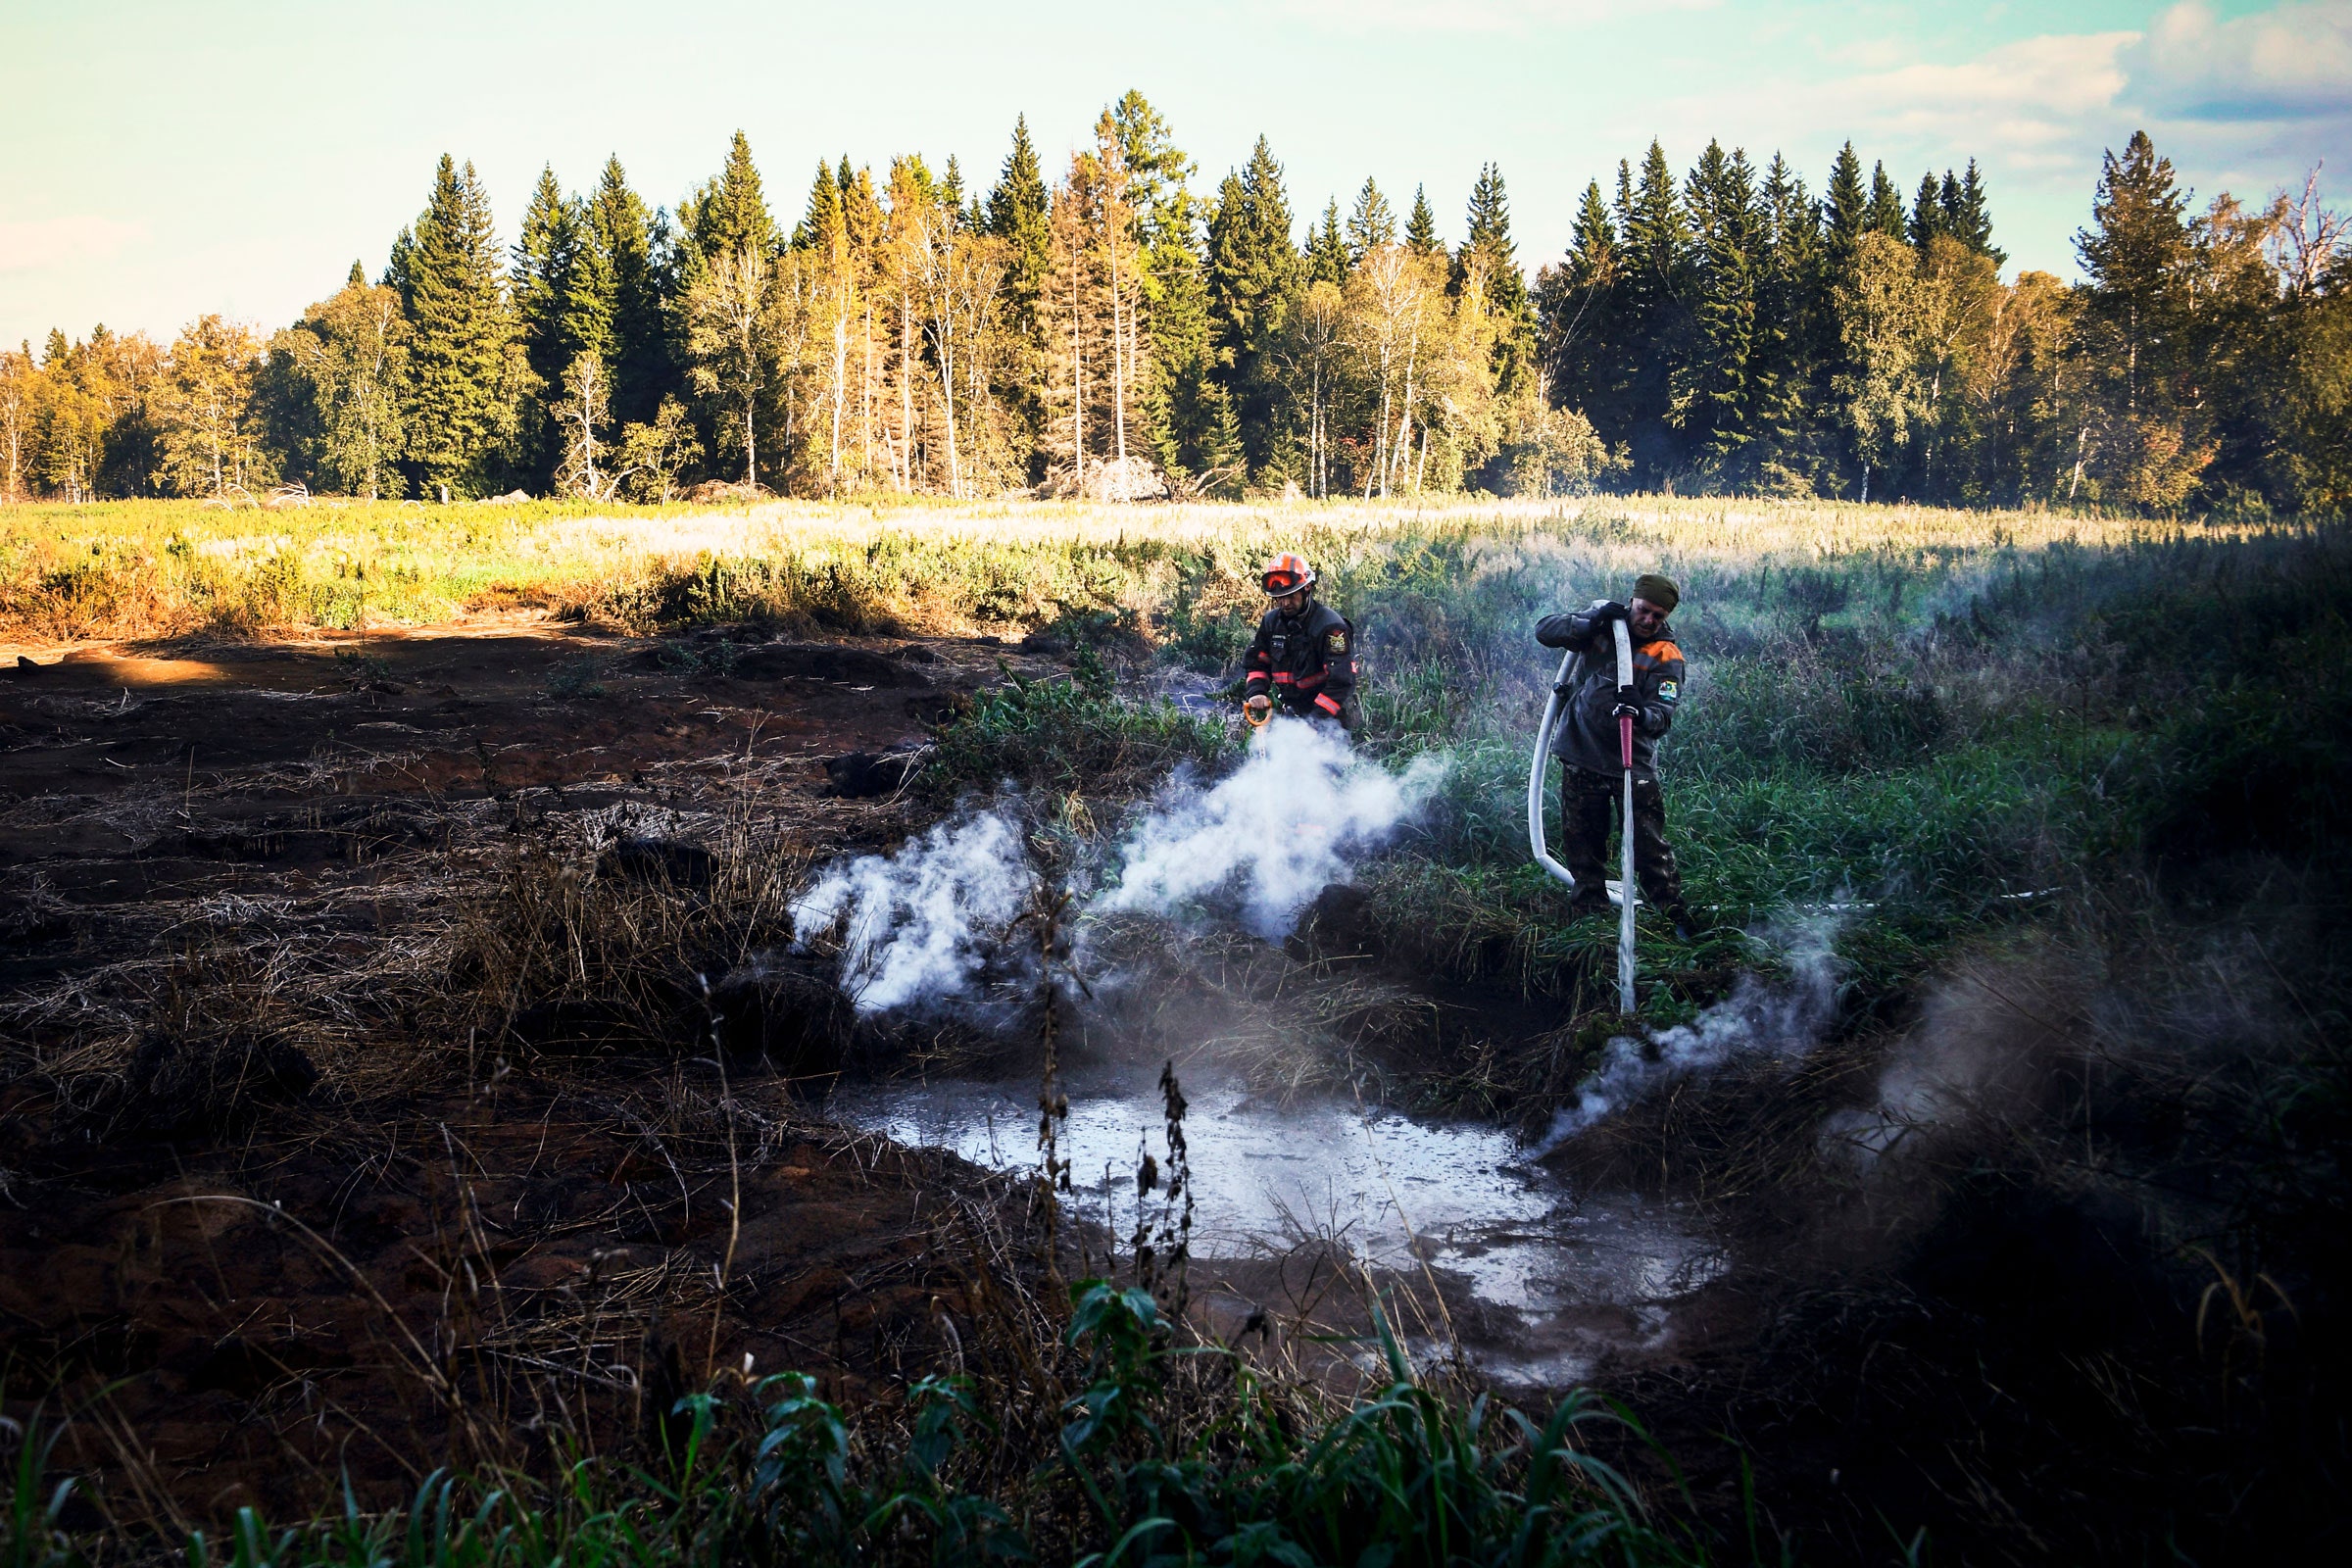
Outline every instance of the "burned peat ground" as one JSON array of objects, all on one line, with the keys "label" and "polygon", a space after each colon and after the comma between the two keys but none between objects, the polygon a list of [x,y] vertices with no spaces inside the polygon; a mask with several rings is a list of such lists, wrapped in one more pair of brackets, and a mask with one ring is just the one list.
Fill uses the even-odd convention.
[{"label": "burned peat ground", "polygon": [[[516,625],[466,635],[376,636],[364,644],[95,649],[0,677],[1,1027],[10,1059],[0,1104],[0,1316],[12,1414],[36,1394],[73,1412],[56,1462],[101,1479],[82,1502],[123,1520],[200,1524],[252,1502],[282,1518],[323,1505],[344,1471],[380,1496],[411,1488],[426,1469],[511,1460],[559,1433],[623,1448],[714,1367],[811,1370],[849,1398],[936,1360],[942,1298],[958,1303],[1002,1245],[1001,1182],[834,1128],[808,1114],[792,1069],[830,1071],[760,1033],[799,1025],[788,997],[726,976],[772,929],[808,859],[897,836],[901,807],[841,794],[823,760],[887,754],[921,736],[923,721],[1018,653],[989,645],[627,644]],[[856,761],[840,772],[854,793],[888,782]],[[548,951],[590,927],[607,951]]]}]

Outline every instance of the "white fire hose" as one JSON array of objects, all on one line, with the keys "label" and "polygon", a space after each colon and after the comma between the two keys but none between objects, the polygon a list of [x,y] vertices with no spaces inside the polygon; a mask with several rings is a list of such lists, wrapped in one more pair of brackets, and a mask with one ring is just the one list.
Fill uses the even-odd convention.
[{"label": "white fire hose", "polygon": [[[1636,904],[1636,872],[1634,828],[1633,719],[1629,715],[1619,720],[1623,789],[1621,878],[1617,891],[1620,913],[1618,970],[1620,1009],[1629,1014],[1635,1009]],[[1547,852],[1544,817],[1544,786],[1553,734],[1560,716],[1570,666],[1577,654],[1573,649],[1563,654],[1539,730],[1528,786],[1528,822],[1531,851],[1537,863],[1559,880],[1574,888],[1574,874]],[[1622,618],[1612,621],[1619,701],[1630,704],[1635,684],[1631,642],[1627,622]]]}]

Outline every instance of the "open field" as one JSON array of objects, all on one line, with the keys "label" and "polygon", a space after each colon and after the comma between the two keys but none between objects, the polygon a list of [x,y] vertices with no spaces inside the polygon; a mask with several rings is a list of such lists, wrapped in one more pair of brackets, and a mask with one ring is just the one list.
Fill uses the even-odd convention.
[{"label": "open field", "polygon": [[[1385,1464],[1413,1473],[1497,1562],[1518,1528],[1574,1561],[1572,1514],[1626,1559],[1888,1561],[1925,1536],[1949,1561],[2136,1560],[2168,1538],[2197,1558],[2309,1544],[2343,1465],[2343,1018],[2352,535],[2011,514],[1599,497],[1470,508],[329,508],[264,514],[165,504],[1,511],[0,856],[0,1396],[81,1482],[54,1528],[84,1544],[336,1512],[348,1474],[367,1529],[388,1531],[436,1466],[582,1543],[636,1530],[647,1561],[753,1550],[907,1561],[1024,1540],[1047,1559],[1138,1540],[1239,1560],[1252,1520],[1321,1562],[1353,1549],[1312,1521],[1371,1513]],[[1041,1073],[1178,1070],[1272,1127],[1340,1102],[1543,1136],[1624,1036],[1725,1046],[1541,1154],[1546,1181],[1672,1208],[1726,1263],[1674,1294],[1591,1307],[1576,1378],[1528,1373],[1542,1334],[1480,1297],[1466,1256],[1425,1237],[1377,1266],[1339,1229],[1245,1256],[1108,1224],[1007,1168],[859,1133],[829,1097],[925,1079],[997,1083],[1033,1107]],[[1303,547],[1365,650],[1363,754],[1445,767],[1426,808],[1278,943],[1200,908],[1153,922],[1086,909],[1172,768],[1229,769],[1244,741],[1215,709],[1256,613],[1255,563]],[[1682,580],[1691,693],[1664,758],[1669,817],[1704,932],[1688,945],[1645,926],[1639,1018],[1614,1013],[1613,937],[1526,862],[1525,751],[1550,668],[1531,620],[1661,566]],[[858,1015],[791,908],[817,870],[993,808],[1014,821],[1042,886],[1078,902],[999,931],[1009,1007]],[[1679,1464],[1588,1421],[1577,1451],[1620,1466],[1650,1518],[1498,1419],[1473,1433],[1460,1399],[1490,1387],[1540,1429],[1580,1381],[1628,1398]],[[1146,1297],[1064,1299],[1062,1281],[1104,1270]],[[1822,1008],[1763,1039],[1815,980]],[[760,1377],[810,1374],[821,1407]],[[39,1490],[9,1528],[46,1537]]]},{"label": "open field", "polygon": [[747,508],[616,508],[559,502],[446,506],[325,503],[273,513],[190,502],[0,508],[0,635],[50,641],[444,623],[465,615],[524,609],[636,629],[754,612],[957,632],[1032,624],[1071,606],[1151,613],[1180,593],[1171,567],[1194,561],[1238,592],[1267,550],[1301,542],[1321,559],[1402,534],[1461,530],[1492,538],[1579,521],[1635,557],[1800,560],[1889,553],[1920,560],[1963,559],[2004,545],[2028,551],[2171,537],[2240,538],[2255,531],[2034,513],[1971,513],[1923,508],[1645,498],[1630,501],[1397,503],[1127,509],[1038,502],[957,506],[898,500],[869,506],[775,503]]}]

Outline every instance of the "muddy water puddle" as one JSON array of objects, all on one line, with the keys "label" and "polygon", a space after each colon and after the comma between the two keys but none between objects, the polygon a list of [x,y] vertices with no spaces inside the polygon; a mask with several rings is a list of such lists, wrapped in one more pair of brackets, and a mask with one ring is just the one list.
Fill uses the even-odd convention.
[{"label": "muddy water puddle", "polygon": [[[1437,1286],[1464,1349],[1500,1381],[1549,1385],[1575,1381],[1608,1350],[1662,1348],[1671,1339],[1675,1306],[1726,1270],[1728,1255],[1687,1209],[1627,1194],[1580,1193],[1544,1167],[1526,1162],[1526,1146],[1489,1122],[1425,1120],[1337,1100],[1281,1102],[1230,1083],[1187,1082],[1185,1131],[1194,1187],[1193,1255],[1206,1263],[1260,1264],[1324,1243],[1384,1272]],[[976,1163],[1006,1170],[1038,1162],[1035,1086],[937,1081],[845,1087],[830,1102],[835,1118],[907,1146],[945,1148]],[[1138,1220],[1137,1169],[1148,1152],[1165,1172],[1169,1158],[1161,1099],[1150,1070],[1097,1069],[1064,1082],[1071,1110],[1059,1139],[1082,1211],[1114,1238],[1132,1235]],[[1148,1218],[1161,1215],[1158,1194],[1141,1200]]]}]

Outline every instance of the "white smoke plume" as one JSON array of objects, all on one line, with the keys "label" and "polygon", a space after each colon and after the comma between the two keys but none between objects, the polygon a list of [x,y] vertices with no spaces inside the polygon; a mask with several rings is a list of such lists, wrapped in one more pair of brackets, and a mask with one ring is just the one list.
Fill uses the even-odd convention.
[{"label": "white smoke plume", "polygon": [[[1215,783],[1173,780],[1122,840],[1122,880],[1078,909],[1168,915],[1214,895],[1234,898],[1243,925],[1261,938],[1280,941],[1323,886],[1347,876],[1348,858],[1381,845],[1432,799],[1446,763],[1436,757],[1419,758],[1398,775],[1354,753],[1344,738],[1302,721],[1278,718],[1254,734],[1241,766]],[[868,856],[830,868],[793,907],[796,949],[844,922],[841,985],[862,1014],[971,996],[980,971],[1038,886],[1017,820],[1000,809],[942,823],[888,857]]]},{"label": "white smoke plume", "polygon": [[1813,918],[1765,939],[1781,950],[1790,971],[1787,984],[1768,984],[1752,974],[1742,974],[1730,997],[1704,1009],[1694,1021],[1654,1033],[1645,1040],[1612,1038],[1596,1070],[1581,1085],[1577,1104],[1561,1109],[1530,1157],[1542,1157],[1620,1110],[1674,1082],[1722,1067],[1736,1058],[1760,1055],[1788,1061],[1808,1054],[1835,1013],[1840,966],[1832,947],[1841,921],[1831,916]]},{"label": "white smoke plume", "polygon": [[1170,784],[1123,841],[1121,879],[1090,905],[1094,910],[1173,915],[1184,906],[1223,893],[1237,898],[1243,925],[1260,939],[1279,941],[1325,885],[1346,878],[1348,858],[1378,847],[1429,803],[1446,771],[1446,760],[1425,754],[1396,775],[1355,753],[1342,735],[1303,721],[1279,716],[1252,735],[1245,760],[1233,773],[1206,786],[1181,779]]},{"label": "white smoke plume", "polygon": [[834,928],[846,916],[840,984],[860,1013],[876,1013],[922,1002],[968,996],[990,950],[1028,903],[1036,884],[1017,822],[998,810],[937,825],[890,857],[866,856],[831,868],[793,907],[796,949]]}]

